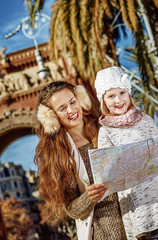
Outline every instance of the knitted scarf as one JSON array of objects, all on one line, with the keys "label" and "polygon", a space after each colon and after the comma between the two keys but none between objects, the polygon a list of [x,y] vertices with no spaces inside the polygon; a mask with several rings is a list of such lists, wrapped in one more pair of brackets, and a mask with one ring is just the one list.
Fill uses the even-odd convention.
[{"label": "knitted scarf", "polygon": [[131,127],[135,125],[137,123],[143,118],[144,114],[145,114],[143,110],[139,110],[135,108],[131,108],[129,111],[122,115],[115,116],[109,115],[111,116],[106,116],[102,115],[99,119],[99,123],[102,125],[108,126],[111,127],[118,127],[120,128]]}]

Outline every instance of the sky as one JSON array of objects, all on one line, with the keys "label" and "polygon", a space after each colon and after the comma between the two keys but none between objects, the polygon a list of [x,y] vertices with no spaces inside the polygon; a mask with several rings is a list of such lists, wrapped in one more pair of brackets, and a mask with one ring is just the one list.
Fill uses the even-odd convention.
[{"label": "sky", "polygon": [[1,156],[1,159],[2,163],[8,162],[12,162],[16,164],[17,165],[22,165],[23,169],[26,171],[32,170],[37,171],[37,168],[33,161],[35,153],[35,149],[38,142],[38,137],[35,135],[30,135],[18,139],[10,144],[4,151]]},{"label": "sky", "polygon": [[[18,25],[22,23],[22,20],[28,16],[28,11],[25,5],[24,4],[24,0],[6,0],[1,4],[0,11],[0,47],[5,46],[6,48],[6,53],[14,52],[15,51],[29,47],[34,45],[34,41],[24,35],[22,29],[18,30],[20,31],[18,32],[8,39],[5,39],[4,36],[10,33],[15,30]],[[45,25],[45,27],[40,33],[37,38],[37,43],[39,44],[48,41],[49,37],[49,20],[47,20],[48,25]],[[51,17],[52,11],[49,7],[53,4],[53,0],[47,0],[44,5],[44,9],[43,9],[42,13],[48,15],[46,16]]]},{"label": "sky", "polygon": [[[0,49],[2,46],[6,47],[6,54],[29,47],[34,46],[34,40],[24,35],[21,28],[18,32],[8,39],[6,39],[3,37],[14,31],[17,27],[28,15],[27,9],[24,5],[24,0],[6,0],[1,4],[0,13]],[[9,145],[5,150],[0,157],[1,163],[8,162],[13,162],[16,164],[21,164],[25,171],[30,169],[33,170],[37,170],[37,169],[33,161],[35,150],[38,140],[37,136],[33,135],[31,136],[27,136],[20,138]],[[130,34],[129,30],[126,39],[121,33],[121,39],[117,42],[116,46],[121,50],[118,57],[121,64],[129,69],[135,68],[135,64],[133,64],[124,57],[125,53],[124,47],[134,44],[134,39],[131,33]],[[44,27],[39,34],[36,39],[38,44],[49,41],[49,21],[47,18]],[[42,13],[50,17],[52,13],[50,7],[53,3],[54,0],[46,0]]]}]

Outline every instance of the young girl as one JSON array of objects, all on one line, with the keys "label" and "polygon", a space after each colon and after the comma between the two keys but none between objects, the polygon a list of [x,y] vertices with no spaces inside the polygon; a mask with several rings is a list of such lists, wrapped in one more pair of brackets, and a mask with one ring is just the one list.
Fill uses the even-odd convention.
[{"label": "young girl", "polygon": [[[127,75],[120,67],[109,67],[98,72],[96,77],[95,86],[98,98],[100,102],[103,115],[98,119],[101,126],[99,130],[98,143],[98,148],[109,147],[109,146],[125,144],[140,140],[144,140],[158,135],[158,129],[152,118],[144,113],[144,111],[137,109],[130,95],[131,91],[131,85]],[[154,179],[138,185],[130,189],[118,193],[119,200],[125,229],[127,238],[131,240],[136,239],[142,240],[151,239],[155,240],[158,239],[158,177],[155,177]]]}]

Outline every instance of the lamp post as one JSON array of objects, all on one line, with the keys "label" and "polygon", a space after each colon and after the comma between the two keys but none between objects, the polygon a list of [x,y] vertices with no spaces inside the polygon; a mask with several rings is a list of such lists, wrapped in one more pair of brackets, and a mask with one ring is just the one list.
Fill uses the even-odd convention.
[{"label": "lamp post", "polygon": [[40,50],[39,50],[36,38],[38,37],[41,31],[46,25],[50,19],[50,17],[45,14],[40,13],[42,14],[37,13],[35,17],[34,30],[30,25],[30,17],[28,17],[28,16],[23,19],[22,20],[21,24],[20,24],[10,33],[4,36],[5,39],[7,39],[14,35],[15,34],[21,29],[25,37],[32,39],[34,42],[35,48],[35,53],[36,61],[38,65],[39,69],[38,74],[40,78],[45,78],[51,75],[50,74],[49,68],[45,67],[44,65],[44,61],[41,54]]}]

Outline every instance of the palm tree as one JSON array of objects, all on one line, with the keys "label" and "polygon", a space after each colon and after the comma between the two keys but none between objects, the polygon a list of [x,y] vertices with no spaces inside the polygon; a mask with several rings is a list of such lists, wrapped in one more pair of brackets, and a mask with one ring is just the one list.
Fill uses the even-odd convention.
[{"label": "palm tree", "polygon": [[[58,56],[57,50],[61,45],[62,47],[61,51],[66,50],[70,51],[73,62],[79,74],[84,80],[88,80],[93,83],[95,76],[97,70],[110,66],[111,64],[107,55],[114,60],[116,66],[118,64],[113,39],[113,33],[110,28],[110,23],[108,23],[104,8],[106,7],[98,1],[78,1],[74,0],[70,1],[63,0],[56,3],[53,9],[54,12],[52,17],[50,34],[51,33],[50,41],[52,52],[52,58],[57,60]],[[109,16],[113,14],[112,11],[112,6],[109,10]],[[105,26],[105,22],[106,24],[106,29]]]},{"label": "palm tree", "polygon": [[[50,29],[50,43],[52,52],[51,53],[52,59],[57,60],[58,58],[58,51],[59,47],[63,51],[70,51],[76,69],[80,77],[85,80],[89,80],[93,84],[95,76],[97,70],[110,66],[112,64],[111,57],[113,60],[115,65],[118,65],[118,62],[115,49],[115,43],[114,38],[119,37],[118,29],[114,24],[117,13],[121,13],[116,20],[116,24],[123,22],[127,24],[134,34],[136,41],[136,48],[137,58],[144,81],[144,87],[148,87],[148,83],[152,81],[154,75],[151,60],[148,54],[145,44],[145,36],[144,36],[142,20],[139,14],[139,0],[116,0],[112,1],[108,0],[69,0],[71,1],[63,0],[57,0],[52,8],[53,12]],[[45,0],[35,0],[33,4],[30,0],[26,0],[28,4],[33,26],[36,11],[42,10]],[[151,5],[156,9],[158,4],[156,0],[146,1],[141,0],[147,10]],[[148,82],[144,80],[148,78]],[[148,11],[149,15],[150,11]]]},{"label": "palm tree", "polygon": [[[110,22],[108,22],[108,18],[112,18],[114,11],[118,10],[119,8],[118,4],[111,4],[107,5],[106,1],[99,2],[99,0],[94,1],[82,0],[81,1],[73,0],[69,1],[64,0],[60,1],[56,1],[53,7],[53,14],[52,16],[50,33],[51,33],[50,39],[50,43],[52,51],[52,58],[56,60],[58,59],[58,52],[59,48],[63,51],[69,51],[73,60],[75,66],[78,74],[83,80],[88,80],[93,83],[96,73],[99,69],[107,67],[111,65],[110,59],[114,60],[115,65],[119,65],[118,64],[113,38],[114,38],[113,32],[110,27]],[[30,15],[35,14],[35,3],[30,10]],[[31,19],[34,20],[34,17]]]}]

